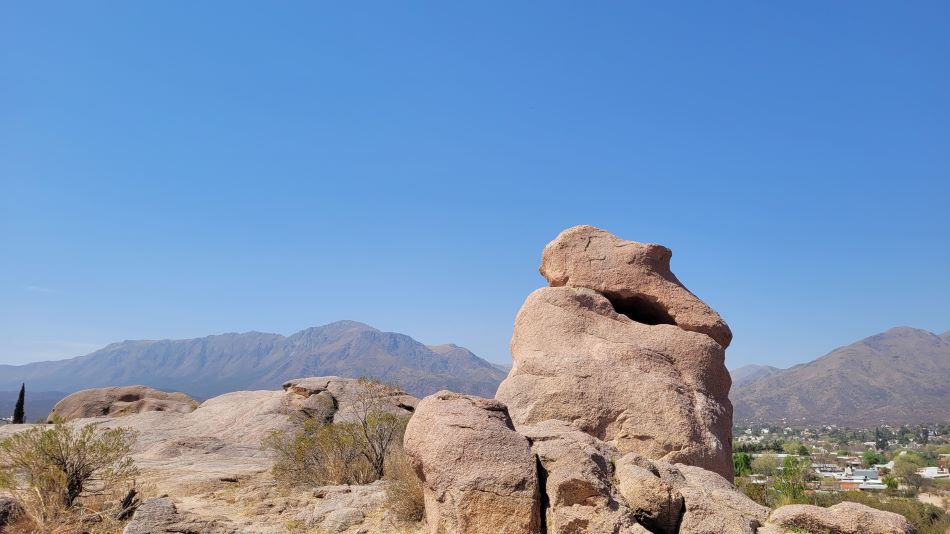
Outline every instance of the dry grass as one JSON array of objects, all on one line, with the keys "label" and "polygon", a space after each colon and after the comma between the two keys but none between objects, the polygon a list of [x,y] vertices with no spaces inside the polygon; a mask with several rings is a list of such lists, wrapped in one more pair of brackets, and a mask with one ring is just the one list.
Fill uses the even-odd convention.
[{"label": "dry grass", "polygon": [[424,499],[422,482],[415,473],[403,449],[399,447],[394,449],[387,459],[386,479],[387,507],[395,516],[398,520],[404,523],[417,523],[423,520],[424,514]]},{"label": "dry grass", "polygon": [[19,500],[25,512],[12,524],[7,526],[3,533],[30,534],[120,534],[127,522],[128,517],[119,518],[122,511],[121,501],[127,493],[123,491],[106,492],[93,496],[83,498],[73,506],[67,509],[48,500],[36,497]]}]

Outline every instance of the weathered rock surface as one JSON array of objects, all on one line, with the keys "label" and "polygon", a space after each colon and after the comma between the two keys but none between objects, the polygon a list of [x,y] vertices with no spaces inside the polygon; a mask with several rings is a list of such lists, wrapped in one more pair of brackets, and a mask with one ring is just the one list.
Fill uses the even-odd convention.
[{"label": "weathered rock surface", "polygon": [[516,428],[552,419],[567,421],[579,429],[616,446],[622,452],[634,452],[657,460],[699,466],[732,479],[730,379],[724,363],[724,349],[732,337],[722,318],[682,286],[669,269],[670,251],[664,247],[624,241],[591,226],[567,229],[545,248],[541,270],[553,287],[539,289],[529,296],[517,315],[511,345],[514,366],[495,396],[507,405]]},{"label": "weathered rock surface", "polygon": [[729,481],[717,474],[694,466],[678,465],[676,467],[686,480],[686,484],[677,488],[684,499],[685,511],[680,526],[680,532],[694,534],[755,534],[757,530],[767,519],[768,509],[754,502],[741,492]]},{"label": "weathered rock surface", "polygon": [[56,403],[48,418],[51,423],[56,416],[67,421],[77,419],[105,416],[116,417],[152,411],[186,413],[193,411],[199,403],[184,393],[171,393],[139,385],[86,389],[69,395]]},{"label": "weathered rock surface", "polygon": [[[367,401],[366,388],[379,386],[359,380],[330,376],[332,377],[315,377],[290,380],[283,384],[283,389],[289,394],[290,406],[304,416],[327,422],[353,421],[360,410],[364,409]],[[382,401],[377,408],[399,416],[410,416],[418,403],[418,399],[394,387],[385,385],[378,390],[383,396]]]},{"label": "weathered rock surface", "polygon": [[140,506],[124,529],[122,534],[179,534],[183,533],[206,534],[237,534],[239,530],[212,519],[198,518],[192,514],[180,512],[170,498],[153,498],[147,500]]},{"label": "weathered rock surface", "polygon": [[550,420],[531,427],[525,427],[520,430],[531,443],[532,451],[537,457],[545,507],[545,524],[550,534],[569,534],[579,532],[629,533],[642,531],[634,516],[622,500],[613,483],[613,461],[619,454],[613,447],[561,421]]},{"label": "weathered rock surface", "polygon": [[493,400],[442,391],[421,400],[407,428],[405,438],[405,448],[415,470],[424,483],[426,522],[431,533],[488,534],[522,534],[539,532],[539,499],[536,470],[536,462],[527,439],[515,431],[503,404]]},{"label": "weathered rock surface", "polygon": [[629,307],[645,324],[673,324],[685,330],[706,334],[726,349],[732,340],[732,332],[717,313],[683,286],[670,269],[671,250],[659,244],[646,244],[623,240],[603,230],[590,226],[582,225],[567,229],[543,249],[540,271],[553,287],[565,286],[591,289],[605,296],[617,305],[621,314]]},{"label": "weathered rock surface", "polygon": [[877,510],[855,503],[843,502],[828,508],[823,508],[810,505],[788,505],[775,510],[770,517],[770,522],[778,526],[790,529],[786,532],[795,532],[795,530],[826,534],[911,534],[917,532],[912,524],[899,514]]}]

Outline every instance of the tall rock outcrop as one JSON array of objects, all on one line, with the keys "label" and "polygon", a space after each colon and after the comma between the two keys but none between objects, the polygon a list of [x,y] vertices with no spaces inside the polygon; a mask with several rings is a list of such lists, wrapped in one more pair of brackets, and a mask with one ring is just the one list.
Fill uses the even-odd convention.
[{"label": "tall rock outcrop", "polygon": [[427,524],[430,534],[789,534],[796,532],[851,534],[912,534],[915,530],[904,518],[852,503],[845,506],[850,518],[837,518],[835,509],[783,507],[772,513],[740,492],[732,482],[730,378],[723,362],[732,334],[718,314],[686,289],[669,269],[671,253],[666,247],[625,241],[592,226],[577,226],[562,233],[544,249],[541,272],[551,284],[530,294],[517,316],[512,341],[513,367],[493,400],[441,392],[421,400],[406,430],[405,447],[424,486]]},{"label": "tall rock outcrop", "polygon": [[670,271],[671,250],[661,246],[621,240],[608,232],[589,226],[576,226],[565,231],[544,248],[540,270],[551,285],[531,293],[517,315],[512,342],[513,368],[495,396],[507,405],[516,427],[535,424],[550,419],[565,421],[624,452],[633,452],[652,459],[703,467],[732,480],[731,443],[732,408],[728,396],[731,381],[723,359],[732,334],[718,314],[687,290]]}]

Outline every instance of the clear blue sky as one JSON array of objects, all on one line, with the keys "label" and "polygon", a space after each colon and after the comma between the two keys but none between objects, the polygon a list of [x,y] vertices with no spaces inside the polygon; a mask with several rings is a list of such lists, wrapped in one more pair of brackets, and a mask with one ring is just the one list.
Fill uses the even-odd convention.
[{"label": "clear blue sky", "polygon": [[950,2],[928,2],[562,2],[6,2],[0,11],[0,364],[69,357],[121,339],[192,337],[231,331],[259,330],[285,333],[341,319],[358,320],[430,343],[456,342],[493,361],[506,361],[513,317],[527,293],[544,284],[537,271],[542,246],[568,225],[594,224],[629,239],[662,243],[674,249],[673,268],[688,287],[720,311],[736,333],[728,363],[794,364],[895,325],[908,325],[941,332],[950,326]]}]

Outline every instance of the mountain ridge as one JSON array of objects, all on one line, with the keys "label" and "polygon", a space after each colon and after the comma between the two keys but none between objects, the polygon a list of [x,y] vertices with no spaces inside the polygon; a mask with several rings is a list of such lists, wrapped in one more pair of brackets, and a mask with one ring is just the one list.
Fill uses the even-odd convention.
[{"label": "mountain ridge", "polygon": [[885,423],[921,423],[945,420],[950,409],[950,331],[940,334],[901,325],[837,348],[814,360],[747,381],[738,380],[730,396],[737,421],[839,424],[844,425],[873,425]]},{"label": "mountain ridge", "polygon": [[358,321],[344,320],[302,330],[288,336],[256,331],[241,333],[232,332],[188,339],[128,340],[112,343],[92,353],[64,360],[37,362],[21,365],[0,365],[0,390],[18,388],[21,382],[27,382],[32,388],[71,392],[92,387],[135,384],[186,392],[198,398],[205,398],[240,389],[275,389],[288,379],[318,375],[364,376],[397,382],[410,393],[423,396],[444,388],[491,397],[505,374],[492,364],[457,345],[436,351],[404,334],[384,332]]}]

